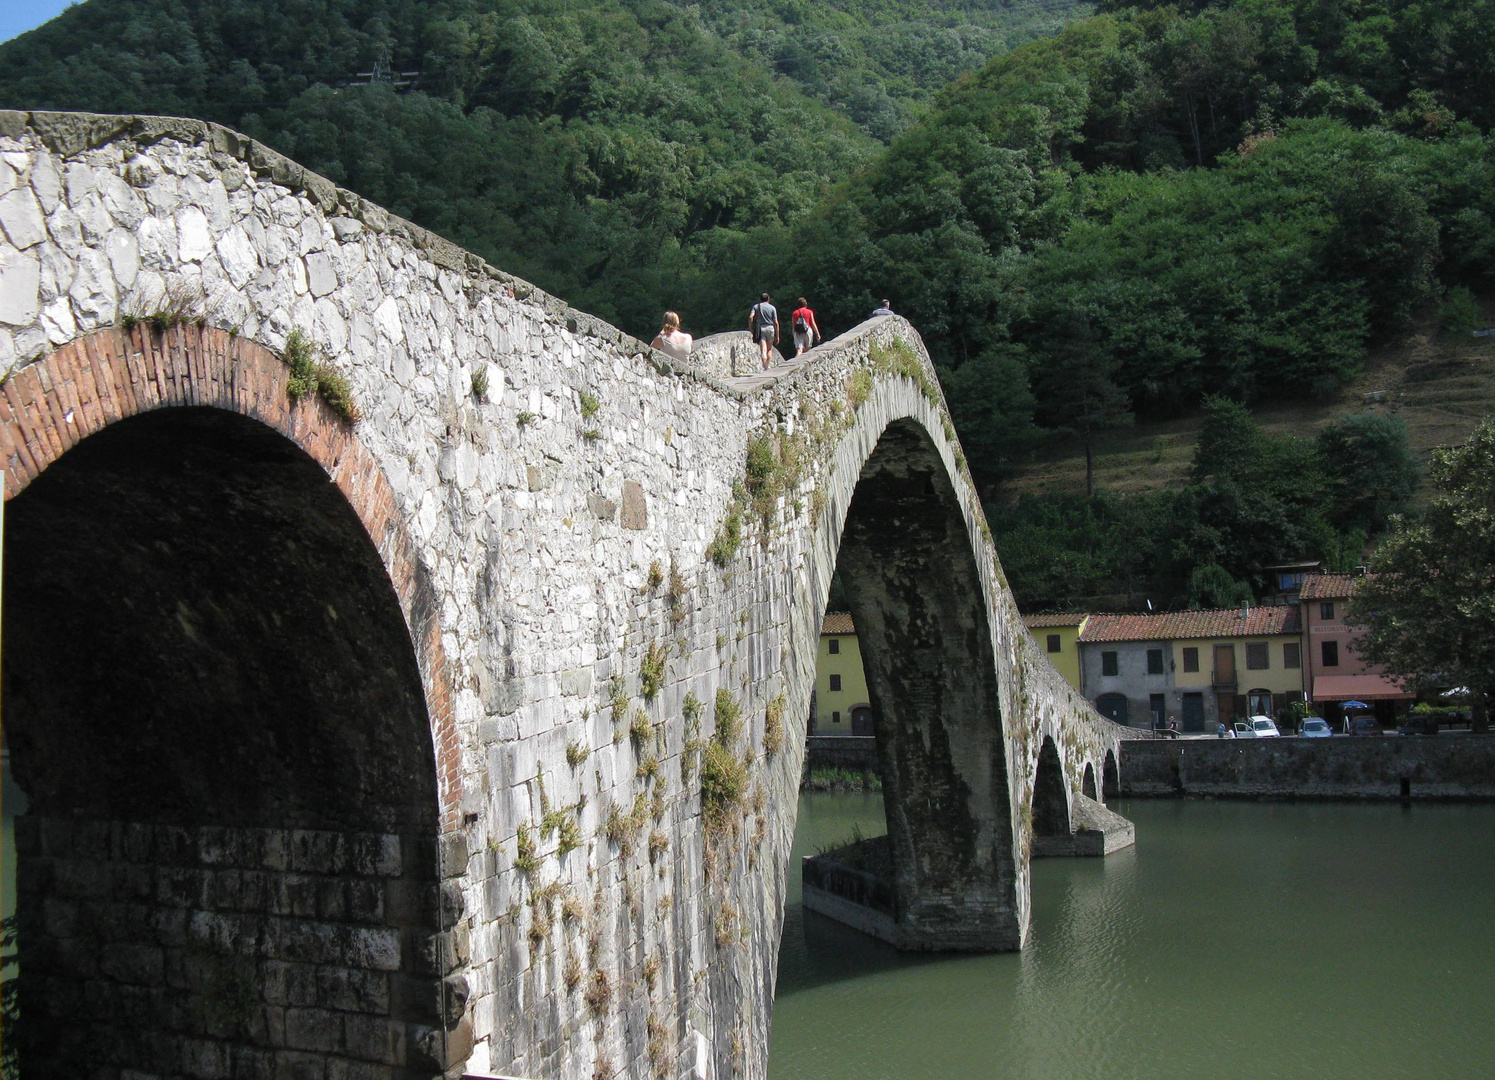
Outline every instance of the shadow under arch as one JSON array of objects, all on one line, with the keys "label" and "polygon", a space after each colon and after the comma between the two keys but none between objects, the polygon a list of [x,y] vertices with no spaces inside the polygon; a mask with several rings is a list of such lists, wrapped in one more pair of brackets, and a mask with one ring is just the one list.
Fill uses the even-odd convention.
[{"label": "shadow under arch", "polygon": [[1067,782],[1056,746],[1051,736],[1045,736],[1039,751],[1033,786],[1032,807],[1033,855],[1038,856],[1053,854],[1070,854],[1073,846]]},{"label": "shadow under arch", "polygon": [[1109,801],[1120,796],[1119,773],[1115,751],[1108,749],[1104,758],[1102,772],[1102,794],[1105,801]]},{"label": "shadow under arch", "polygon": [[[330,416],[286,416],[282,364],[258,346],[238,345],[177,369],[171,387],[129,380],[129,369],[170,346],[143,330],[131,339],[106,331],[117,365],[100,364],[92,341],[47,358],[52,387],[72,388],[65,412],[37,388],[9,401],[3,667],[6,734],[16,776],[31,804],[17,824],[23,1058],[29,1075],[63,1075],[101,1066],[190,1076],[332,1067],[390,1069],[407,1076],[440,1074],[462,1050],[447,1033],[462,1006],[442,980],[437,844],[445,816],[420,646],[365,515],[345,496],[349,482],[377,490],[351,437],[318,433]],[[289,422],[270,426],[250,408],[201,407],[185,372],[248,395]],[[45,442],[44,425],[60,419],[77,429]],[[286,432],[309,426],[310,455]],[[360,477],[336,476],[338,463],[363,466]]]},{"label": "shadow under arch", "polygon": [[1016,950],[1022,944],[1002,711],[983,583],[961,505],[938,449],[921,423],[905,417],[889,423],[861,469],[844,524],[837,563],[857,633],[872,707],[888,832],[897,934],[901,948],[920,950]]},{"label": "shadow under arch", "polygon": [[1094,766],[1088,761],[1084,769],[1081,787],[1082,794],[1091,799],[1098,801],[1098,794]]}]

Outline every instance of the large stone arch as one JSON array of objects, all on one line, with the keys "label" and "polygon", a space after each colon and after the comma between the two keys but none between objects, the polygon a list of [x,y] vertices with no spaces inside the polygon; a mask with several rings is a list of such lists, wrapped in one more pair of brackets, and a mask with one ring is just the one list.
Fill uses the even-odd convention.
[{"label": "large stone arch", "polygon": [[159,333],[142,324],[128,334],[106,330],[62,347],[7,382],[0,412],[6,455],[5,711],[8,742],[31,809],[17,825],[27,1072],[51,1076],[106,1061],[118,1068],[208,1076],[239,1069],[392,1068],[397,1075],[434,1075],[465,1055],[460,1020],[467,992],[440,931],[456,913],[441,903],[440,835],[460,804],[460,772],[438,768],[444,736],[455,747],[434,607],[380,471],[352,433],[322,404],[289,402],[284,364],[265,348],[220,332],[184,325]]},{"label": "large stone arch", "polygon": [[915,949],[1013,949],[1021,943],[1001,687],[980,569],[953,482],[931,432],[912,415],[889,419],[860,468],[843,518],[835,560],[848,591],[875,717],[900,948]]}]

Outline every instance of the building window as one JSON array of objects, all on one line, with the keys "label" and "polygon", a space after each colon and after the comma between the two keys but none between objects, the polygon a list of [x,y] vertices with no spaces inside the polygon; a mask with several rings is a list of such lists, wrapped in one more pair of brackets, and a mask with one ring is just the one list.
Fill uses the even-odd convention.
[{"label": "building window", "polygon": [[1269,669],[1269,648],[1266,642],[1260,643],[1246,643],[1246,662],[1248,670],[1264,670]]},{"label": "building window", "polygon": [[837,638],[830,638],[828,642],[828,650],[829,654],[836,655],[840,653],[840,640]]},{"label": "building window", "polygon": [[1273,716],[1272,695],[1270,691],[1262,689],[1255,689],[1248,692],[1248,709],[1250,715],[1262,715]]},{"label": "building window", "polygon": [[1058,634],[1047,634],[1047,653],[1057,653],[1061,652],[1061,636]]},{"label": "building window", "polygon": [[1320,607],[1320,616],[1322,620],[1331,621],[1335,618],[1335,606],[1333,602],[1321,602]]},{"label": "building window", "polygon": [[1147,673],[1151,675],[1163,674],[1164,670],[1163,661],[1163,649],[1147,649]]},{"label": "building window", "polygon": [[1161,724],[1164,719],[1164,715],[1166,706],[1165,701],[1165,695],[1160,693],[1155,693],[1150,695],[1149,700],[1150,710],[1154,726]]},{"label": "building window", "polygon": [[838,674],[831,674],[829,677],[829,690],[833,692],[839,692],[842,688],[842,677]]},{"label": "building window", "polygon": [[1301,666],[1300,645],[1294,641],[1283,644],[1283,666],[1287,669],[1299,669]]},{"label": "building window", "polygon": [[1196,673],[1199,671],[1199,649],[1196,647],[1186,647],[1182,649],[1183,667],[1184,671]]},{"label": "building window", "polygon": [[1119,670],[1118,663],[1118,656],[1117,652],[1111,651],[1101,653],[1102,676],[1116,676]]},{"label": "building window", "polygon": [[1323,641],[1321,645],[1321,653],[1322,667],[1334,667],[1339,665],[1339,643],[1335,641]]},{"label": "building window", "polygon": [[841,721],[841,715],[839,711],[832,711],[832,721],[833,725],[839,725]]}]

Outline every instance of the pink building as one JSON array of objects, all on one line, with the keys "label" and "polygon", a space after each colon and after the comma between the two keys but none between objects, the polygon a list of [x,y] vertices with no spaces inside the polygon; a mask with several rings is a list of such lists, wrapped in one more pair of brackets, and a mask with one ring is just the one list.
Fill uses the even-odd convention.
[{"label": "pink building", "polygon": [[1383,726],[1393,726],[1400,702],[1407,702],[1415,697],[1385,675],[1382,668],[1362,662],[1354,648],[1357,633],[1345,622],[1350,598],[1359,578],[1350,574],[1309,574],[1304,579],[1299,597],[1304,645],[1304,682],[1308,697],[1328,719],[1338,719],[1340,701],[1358,700],[1373,706],[1377,717]]}]

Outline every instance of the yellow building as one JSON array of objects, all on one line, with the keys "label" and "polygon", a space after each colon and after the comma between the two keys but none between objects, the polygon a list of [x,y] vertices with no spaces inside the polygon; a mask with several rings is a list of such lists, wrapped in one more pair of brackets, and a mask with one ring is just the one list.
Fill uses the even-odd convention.
[{"label": "yellow building", "polygon": [[819,646],[811,733],[825,735],[874,735],[873,719],[857,636],[849,612],[827,612],[823,622]]},{"label": "yellow building", "polygon": [[1081,679],[1077,640],[1089,617],[1087,613],[1067,613],[1063,614],[1041,614],[1024,616],[1024,623],[1052,664],[1076,690],[1081,690]]},{"label": "yellow building", "polygon": [[1089,616],[1079,636],[1081,689],[1101,713],[1118,722],[1146,727],[1176,719],[1184,732],[1203,732],[1252,714],[1272,716],[1291,702],[1304,698],[1302,640],[1297,606],[1266,607],[1138,614],[1097,614]]}]

